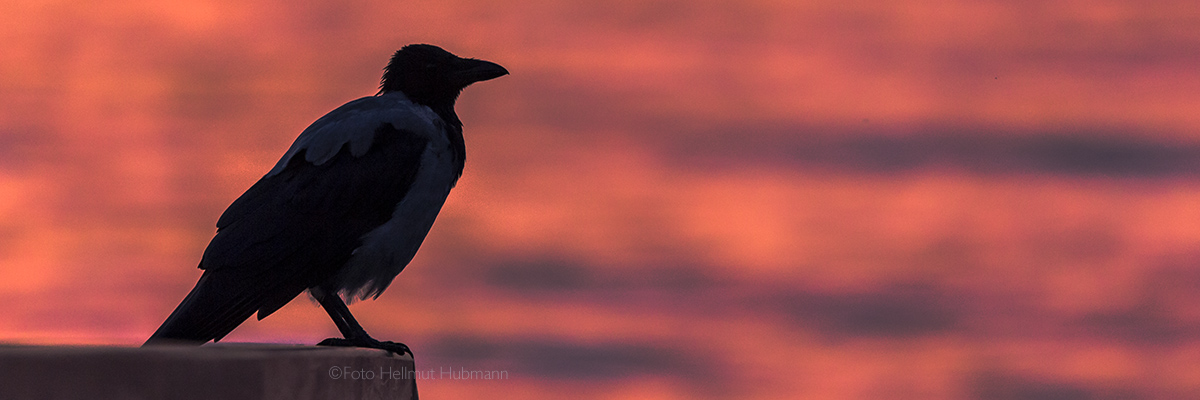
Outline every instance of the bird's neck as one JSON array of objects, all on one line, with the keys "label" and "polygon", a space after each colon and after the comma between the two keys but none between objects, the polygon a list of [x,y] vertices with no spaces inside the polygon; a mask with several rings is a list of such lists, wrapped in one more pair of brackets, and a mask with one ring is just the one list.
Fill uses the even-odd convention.
[{"label": "bird's neck", "polygon": [[[455,182],[460,177],[465,166],[465,145],[462,124],[454,109],[455,100],[457,95],[446,98],[434,99],[404,94],[412,102],[429,107],[446,125],[445,130],[453,155],[456,175]],[[386,94],[392,91],[383,88],[378,95]]]},{"label": "bird's neck", "polygon": [[453,107],[453,103],[444,106],[432,105],[430,107],[446,124],[445,130],[453,155],[456,175],[455,182],[461,176],[465,166],[465,141],[463,135],[462,123],[456,114]]},{"label": "bird's neck", "polygon": [[462,123],[461,121],[455,112],[453,102],[446,104],[428,104],[427,106],[444,121],[449,125],[461,132],[462,128]]}]

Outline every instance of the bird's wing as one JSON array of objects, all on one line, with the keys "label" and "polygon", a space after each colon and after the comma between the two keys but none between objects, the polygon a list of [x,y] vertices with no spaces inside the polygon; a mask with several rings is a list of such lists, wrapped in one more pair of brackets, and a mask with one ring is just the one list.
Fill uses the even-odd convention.
[{"label": "bird's wing", "polygon": [[429,109],[418,106],[382,106],[368,98],[349,103],[318,120],[303,133],[277,166],[235,201],[218,220],[218,232],[205,251],[200,266],[205,272],[199,283],[162,326],[154,337],[203,341],[220,339],[256,311],[261,319],[281,307],[303,291],[328,279],[347,261],[363,235],[390,219],[395,207],[407,193],[418,172],[433,124],[420,113]]}]

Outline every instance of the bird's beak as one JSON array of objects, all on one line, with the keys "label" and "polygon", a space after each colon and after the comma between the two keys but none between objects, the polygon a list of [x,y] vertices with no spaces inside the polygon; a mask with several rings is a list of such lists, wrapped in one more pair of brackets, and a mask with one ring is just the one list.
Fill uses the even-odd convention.
[{"label": "bird's beak", "polygon": [[458,67],[451,77],[453,83],[460,87],[465,87],[473,83],[493,79],[505,75],[509,73],[506,69],[499,65],[491,62],[474,59],[462,59],[459,63]]}]

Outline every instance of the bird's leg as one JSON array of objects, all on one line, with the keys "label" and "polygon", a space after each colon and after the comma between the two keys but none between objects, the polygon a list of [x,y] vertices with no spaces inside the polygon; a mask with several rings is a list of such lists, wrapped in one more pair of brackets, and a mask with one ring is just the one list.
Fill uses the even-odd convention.
[{"label": "bird's leg", "polygon": [[[337,304],[331,304],[327,297],[330,297],[329,292],[318,288],[313,288],[309,290],[322,306],[322,307],[328,314],[344,337],[352,337],[355,333],[353,327],[346,321],[342,314],[337,313]],[[348,309],[343,302],[340,307],[347,308],[346,315],[349,315]],[[353,320],[355,326],[360,330],[363,329]],[[342,303],[339,298],[334,302]],[[339,297],[335,292],[332,297]]]},{"label": "bird's leg", "polygon": [[382,342],[370,337],[352,315],[346,305],[337,293],[324,290],[313,290],[314,296],[334,321],[344,338],[329,338],[317,344],[323,346],[336,346],[373,348],[385,350],[391,353],[397,353],[401,355],[413,353],[406,344],[387,341]]},{"label": "bird's leg", "polygon": [[318,300],[322,306],[331,318],[343,336],[348,339],[359,336],[367,336],[365,331],[352,315],[345,304],[337,294],[329,294],[325,291]]}]

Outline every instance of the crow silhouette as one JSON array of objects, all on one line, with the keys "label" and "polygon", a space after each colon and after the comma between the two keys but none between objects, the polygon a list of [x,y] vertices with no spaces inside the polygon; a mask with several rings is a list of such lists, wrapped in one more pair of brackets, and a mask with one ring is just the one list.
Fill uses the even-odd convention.
[{"label": "crow silhouette", "polygon": [[453,108],[458,95],[468,85],[508,74],[507,70],[492,62],[458,57],[433,45],[413,44],[398,50],[385,68],[378,94],[349,102],[323,116],[305,129],[274,167],[227,208],[217,221],[217,232],[203,254],[199,267],[204,271],[195,287],[145,344],[183,343],[198,344],[221,339],[255,313],[261,321],[307,289],[334,321],[344,338],[330,338],[319,344],[378,348],[402,354],[411,352],[405,344],[379,341],[370,337],[352,315],[342,298],[377,298],[413,258],[449,194],[464,170],[465,152],[462,125]]}]

